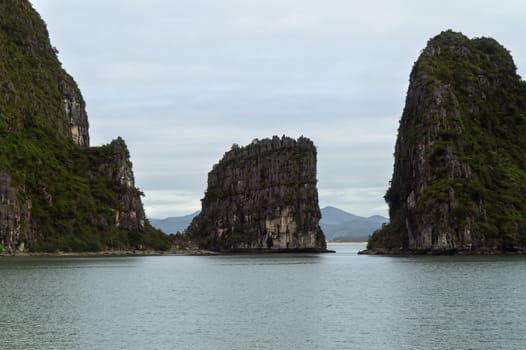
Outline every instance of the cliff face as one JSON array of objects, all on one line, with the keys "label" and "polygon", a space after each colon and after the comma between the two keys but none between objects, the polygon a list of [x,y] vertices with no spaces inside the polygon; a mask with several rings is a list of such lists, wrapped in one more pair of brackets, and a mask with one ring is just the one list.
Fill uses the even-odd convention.
[{"label": "cliff face", "polygon": [[301,250],[326,251],[325,238],[319,226],[320,214],[316,184],[316,148],[310,140],[302,137],[297,140],[285,137],[279,138],[275,136],[271,139],[256,140],[246,147],[233,146],[208,174],[208,187],[202,202],[202,211],[193,221],[187,230],[186,235],[201,248],[212,250],[273,250],[294,251]]},{"label": "cliff face", "polygon": [[75,82],[62,68],[56,56],[56,50],[50,44],[45,24],[27,0],[0,0],[0,244],[8,251],[79,251],[115,248],[124,249],[156,245],[158,249],[165,239],[146,222],[139,191],[135,187],[131,163],[126,145],[120,138],[102,147],[89,147],[88,121],[84,101]]},{"label": "cliff face", "polygon": [[389,251],[489,253],[526,250],[526,138],[526,85],[516,73],[516,68],[508,51],[493,39],[483,38],[471,40],[459,33],[447,31],[430,40],[415,64],[411,73],[405,108],[400,123],[396,145],[393,177],[385,197],[390,209],[390,224],[374,234],[369,243],[368,249],[384,249]]},{"label": "cliff face", "polygon": [[112,184],[120,189],[118,199],[118,203],[113,210],[115,217],[115,224],[117,228],[125,230],[129,232],[139,232],[145,228],[146,217],[140,197],[141,193],[135,186],[134,176],[131,163],[129,159],[129,153],[123,139],[119,138],[111,142],[106,151],[109,157],[101,157],[102,161],[97,166],[98,176],[112,180]]},{"label": "cliff face", "polygon": [[16,194],[24,191],[13,187],[11,177],[6,173],[0,171],[0,243],[8,249],[13,248],[24,250],[25,246],[25,242],[32,241],[33,238],[31,232],[26,224],[29,219],[29,215],[31,208],[31,202],[20,202]]},{"label": "cliff face", "polygon": [[[75,82],[62,68],[56,56],[56,49],[51,46],[45,24],[27,0],[0,0],[0,44],[2,49],[0,53],[0,65],[2,97],[4,102],[0,108],[3,119],[10,131],[22,131],[28,123],[42,122],[58,131],[62,136],[72,139],[77,145],[85,147],[89,146],[88,121],[85,109],[85,103]],[[39,109],[40,104],[46,107],[41,116],[37,116],[35,109]]]}]

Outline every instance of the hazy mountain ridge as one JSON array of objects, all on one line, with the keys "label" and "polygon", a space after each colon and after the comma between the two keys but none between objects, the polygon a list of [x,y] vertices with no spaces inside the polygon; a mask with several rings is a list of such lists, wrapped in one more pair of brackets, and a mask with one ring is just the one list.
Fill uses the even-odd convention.
[{"label": "hazy mountain ridge", "polygon": [[380,228],[383,224],[388,222],[387,218],[377,215],[369,217],[363,217],[349,213],[340,209],[329,206],[321,209],[322,217],[320,221],[320,225],[328,241],[343,242],[363,242],[367,241],[374,231]]},{"label": "hazy mountain ridge", "polygon": [[[322,217],[320,221],[320,225],[328,241],[362,242],[367,241],[369,236],[376,230],[380,228],[382,224],[388,222],[387,218],[377,215],[369,217],[362,217],[331,206],[328,206],[321,209]],[[188,226],[194,217],[198,215],[199,211],[195,213],[178,217],[170,217],[163,219],[150,219],[151,224],[155,227],[162,230],[167,233],[183,232]]]},{"label": "hazy mountain ridge", "polygon": [[189,226],[194,217],[196,217],[201,212],[199,211],[194,212],[194,213],[178,217],[169,217],[162,219],[155,219],[153,218],[149,219],[150,223],[155,227],[159,229],[168,234],[180,232],[181,234]]}]

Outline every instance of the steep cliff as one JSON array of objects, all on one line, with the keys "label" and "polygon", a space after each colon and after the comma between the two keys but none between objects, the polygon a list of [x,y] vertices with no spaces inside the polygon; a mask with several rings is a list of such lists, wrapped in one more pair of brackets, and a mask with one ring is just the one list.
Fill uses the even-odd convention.
[{"label": "steep cliff", "polygon": [[85,147],[89,146],[88,121],[85,109],[85,103],[75,82],[62,68],[56,56],[56,49],[50,45],[46,25],[27,0],[0,0],[0,73],[2,78],[0,82],[1,103],[0,108],[2,126],[10,132],[24,132],[28,126],[35,126],[43,124],[47,127],[55,129],[59,134],[72,140],[80,146]]},{"label": "steep cliff", "polygon": [[208,174],[208,187],[202,202],[202,211],[192,222],[186,232],[187,236],[201,248],[212,250],[299,251],[326,251],[325,238],[319,226],[320,214],[316,184],[316,149],[311,140],[302,137],[296,140],[286,137],[279,138],[275,135],[272,139],[256,140],[246,147],[233,146]]},{"label": "steep cliff", "polygon": [[395,161],[392,179],[385,197],[390,209],[390,223],[371,237],[368,248],[382,251],[489,253],[526,252],[526,139],[526,83],[518,76],[510,53],[496,41],[488,38],[469,39],[460,33],[446,31],[430,40],[413,67],[404,110],[400,123],[395,150]]},{"label": "steep cliff", "polygon": [[107,146],[89,148],[88,122],[84,101],[75,82],[62,68],[56,56],[56,50],[50,44],[45,24],[27,0],[0,0],[0,244],[8,251],[32,250],[37,251],[79,251],[115,248],[126,249],[137,247],[165,244],[163,236],[146,222],[140,194],[135,187],[132,169],[127,148],[123,140],[119,138]]}]

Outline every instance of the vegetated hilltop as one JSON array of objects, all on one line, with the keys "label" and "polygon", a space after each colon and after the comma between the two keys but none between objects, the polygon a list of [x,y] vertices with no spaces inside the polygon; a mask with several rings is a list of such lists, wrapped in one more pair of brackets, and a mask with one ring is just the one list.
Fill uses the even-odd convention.
[{"label": "vegetated hilltop", "polygon": [[192,222],[185,235],[202,249],[221,251],[241,251],[245,250],[264,251],[326,251],[326,241],[319,224],[321,216],[318,201],[316,170],[316,148],[310,139],[300,137],[297,141],[291,138],[275,136],[271,139],[255,140],[250,145],[243,147],[234,145],[213,168],[208,175],[208,186],[202,202],[202,211]]},{"label": "vegetated hilltop", "polygon": [[373,235],[369,242],[368,249],[386,252],[447,252],[480,253],[526,252],[526,84],[517,74],[515,65],[509,52],[494,39],[486,38],[469,39],[460,33],[446,31],[430,40],[413,67],[404,110],[400,123],[396,145],[394,170],[390,186],[385,196],[390,209],[390,223]]},{"label": "vegetated hilltop", "polygon": [[141,200],[142,193],[135,187],[134,178],[127,148],[123,140],[119,138],[102,147],[89,147],[88,121],[85,109],[85,103],[75,82],[63,69],[56,55],[57,51],[50,44],[46,25],[27,0],[0,0],[0,244],[8,251],[96,251],[104,249],[163,248],[167,245],[165,236],[150,226],[146,219]]}]

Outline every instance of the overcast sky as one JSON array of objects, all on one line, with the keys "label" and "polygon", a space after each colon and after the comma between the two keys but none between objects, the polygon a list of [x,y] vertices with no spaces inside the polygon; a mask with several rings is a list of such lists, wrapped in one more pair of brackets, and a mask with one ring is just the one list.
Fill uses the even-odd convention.
[{"label": "overcast sky", "polygon": [[126,140],[131,154],[137,186],[145,193],[144,203],[148,217],[159,218],[188,214],[200,208],[208,172],[234,142],[242,146],[257,138],[286,135],[296,138],[303,135],[312,139],[318,148],[318,185],[321,207],[331,205],[364,216],[388,214],[383,197],[392,173],[394,145],[411,67],[428,40],[447,28],[462,32],[470,37],[490,36],[496,39],[511,52],[522,76],[526,73],[526,2],[521,0],[481,1],[442,0],[438,1],[262,0],[32,0],[33,5],[45,20],[64,67],[76,80],[87,103],[92,146],[104,144],[121,135]]}]

